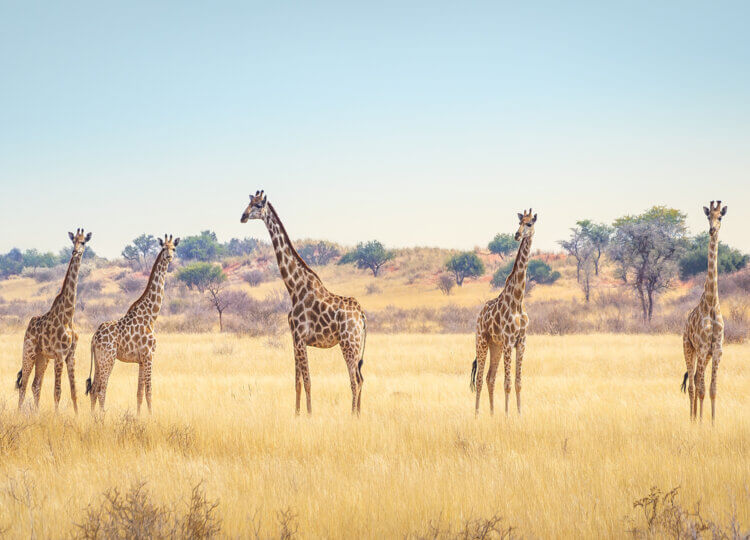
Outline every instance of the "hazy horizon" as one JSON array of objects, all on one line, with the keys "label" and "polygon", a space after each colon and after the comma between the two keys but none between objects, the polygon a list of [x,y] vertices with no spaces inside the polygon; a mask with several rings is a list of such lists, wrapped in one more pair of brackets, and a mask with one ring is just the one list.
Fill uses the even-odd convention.
[{"label": "hazy horizon", "polygon": [[553,251],[579,218],[605,222],[661,204],[685,211],[692,234],[708,228],[701,207],[718,198],[730,207],[721,232],[721,241],[750,253],[747,174],[750,164],[750,38],[746,28],[750,5],[742,2],[603,5],[511,4],[387,3],[370,6],[331,3],[297,6],[244,4],[199,5],[136,2],[118,6],[87,2],[73,5],[16,3],[0,7],[0,184],[0,252],[15,247],[55,251],[68,244],[67,231],[81,226],[94,233],[91,248],[106,257],[118,257],[123,246],[141,233],[186,236],[210,228],[222,239],[251,236],[268,239],[262,223],[238,223],[249,193],[265,188],[292,238],[323,238],[347,245],[376,238],[392,248],[421,245],[465,249],[485,245],[497,232],[515,232],[516,213],[530,206],[540,214],[534,248]]}]

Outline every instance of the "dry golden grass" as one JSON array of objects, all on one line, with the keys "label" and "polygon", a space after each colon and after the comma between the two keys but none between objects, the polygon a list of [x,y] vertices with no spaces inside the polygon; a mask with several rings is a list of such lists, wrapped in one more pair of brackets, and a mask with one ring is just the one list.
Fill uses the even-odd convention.
[{"label": "dry golden grass", "polygon": [[[349,382],[338,350],[310,351],[314,416],[294,417],[293,359],[286,335],[280,348],[271,346],[263,339],[244,339],[229,335],[160,335],[154,375],[154,414],[135,421],[126,414],[135,408],[137,367],[118,363],[110,382],[105,420],[93,421],[83,397],[81,415],[74,417],[65,385],[60,415],[52,414],[52,369],[47,370],[40,414],[16,413],[13,384],[19,365],[22,334],[0,335],[0,401],[6,404],[0,415],[0,529],[13,536],[66,537],[104,490],[118,485],[124,490],[142,481],[159,504],[185,500],[200,481],[209,500],[218,500],[223,536],[248,537],[260,526],[263,535],[278,534],[277,512],[291,509],[302,537],[399,537],[426,532],[431,521],[457,526],[471,518],[502,516],[525,537],[621,537],[627,535],[626,515],[633,515],[632,502],[656,485],[666,490],[679,485],[684,502],[702,501],[702,513],[724,523],[732,512],[747,529],[750,522],[750,345],[727,346],[720,372],[717,425],[689,423],[687,398],[678,391],[684,367],[679,336],[615,336],[530,337],[524,369],[524,417],[489,416],[485,395],[480,417],[475,420],[468,378],[474,339],[467,335],[371,335],[368,340],[362,418],[351,418]],[[79,391],[88,373],[88,336],[82,336],[77,367]]]}]

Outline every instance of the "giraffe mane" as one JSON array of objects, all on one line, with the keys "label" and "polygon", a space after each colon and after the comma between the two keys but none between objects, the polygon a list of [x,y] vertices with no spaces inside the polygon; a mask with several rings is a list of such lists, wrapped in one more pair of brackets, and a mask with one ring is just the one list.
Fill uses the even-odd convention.
[{"label": "giraffe mane", "polygon": [[269,210],[270,210],[279,226],[284,237],[293,255],[303,268],[312,274],[318,281],[322,282],[316,272],[310,268],[308,264],[303,260],[294,247],[285,228],[283,223],[280,219],[273,205],[269,202],[267,205]]}]

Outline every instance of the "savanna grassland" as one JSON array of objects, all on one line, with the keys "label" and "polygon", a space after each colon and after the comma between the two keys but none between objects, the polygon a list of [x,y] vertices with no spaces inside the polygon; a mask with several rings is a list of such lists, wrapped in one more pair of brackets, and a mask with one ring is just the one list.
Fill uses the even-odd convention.
[{"label": "savanna grassland", "polygon": [[[656,486],[666,492],[679,485],[677,512],[690,512],[699,501],[701,518],[727,528],[733,518],[745,532],[750,522],[750,345],[726,345],[720,372],[717,423],[690,424],[686,396],[678,391],[684,367],[679,336],[612,335],[530,336],[524,366],[524,414],[490,416],[485,395],[480,416],[475,419],[468,379],[474,341],[471,335],[372,335],[368,341],[362,417],[351,417],[349,384],[338,349],[310,351],[314,415],[295,417],[291,343],[223,334],[161,334],[154,372],[154,414],[134,419],[137,367],[118,363],[110,380],[105,417],[93,419],[84,396],[80,415],[74,416],[65,384],[60,414],[53,414],[51,368],[43,385],[41,413],[16,412],[15,378],[22,333],[0,335],[0,404],[0,528],[8,537],[56,537],[82,535],[113,512],[103,494],[118,487],[120,505],[130,491],[132,505],[117,509],[121,514],[176,521],[179,536],[208,531],[223,537],[333,537],[444,537],[493,527],[523,537],[626,537],[630,530],[649,531],[643,511],[632,504]],[[79,350],[77,372],[79,387],[88,374],[88,357]],[[188,507],[194,487],[198,495]]]}]

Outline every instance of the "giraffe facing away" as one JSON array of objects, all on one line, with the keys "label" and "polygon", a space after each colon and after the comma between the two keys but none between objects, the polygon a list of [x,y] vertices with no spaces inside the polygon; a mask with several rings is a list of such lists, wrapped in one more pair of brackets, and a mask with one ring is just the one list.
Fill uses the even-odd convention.
[{"label": "giraffe facing away", "polygon": [[300,411],[301,388],[304,384],[308,415],[312,412],[310,379],[307,352],[307,347],[330,348],[339,344],[343,354],[349,374],[352,394],[352,413],[359,413],[361,409],[361,396],[363,383],[362,368],[366,334],[366,317],[358,301],[354,298],[339,296],[328,291],[318,276],[303,260],[295,250],[284,227],[275,210],[262,191],[256,191],[255,195],[250,195],[250,202],[241,217],[242,224],[252,219],[259,219],[264,222],[271,237],[282,279],[291,297],[292,305],[288,318],[294,344],[295,364],[296,412]]},{"label": "giraffe facing away", "polygon": [[130,307],[125,315],[119,320],[102,323],[93,335],[91,343],[91,366],[94,370],[93,384],[91,374],[86,382],[86,394],[90,394],[92,413],[98,399],[101,410],[104,410],[108,380],[116,359],[129,363],[137,363],[139,367],[137,398],[137,412],[140,414],[144,391],[149,414],[152,408],[152,386],[151,382],[152,364],[156,347],[154,328],[164,297],[164,291],[167,272],[180,239],[165,235],[164,240],[159,239],[161,250],[156,258],[146,287],[143,293]]},{"label": "giraffe facing away", "polygon": [[687,370],[684,375],[682,386],[683,393],[687,382],[690,405],[690,415],[692,420],[696,419],[698,412],[698,400],[700,400],[700,415],[701,421],[703,416],[703,402],[705,395],[705,371],[710,357],[712,361],[712,370],[710,390],[712,423],[715,419],[715,403],[717,392],[718,367],[721,359],[724,333],[724,324],[720,308],[718,294],[718,235],[723,217],[727,211],[727,206],[721,207],[721,201],[710,201],[710,208],[704,207],[704,212],[708,218],[709,226],[708,265],[704,291],[697,306],[689,313],[683,337],[683,347]]},{"label": "giraffe facing away", "polygon": [[35,372],[32,388],[35,406],[38,410],[41,386],[49,359],[54,361],[55,382],[54,391],[55,408],[57,412],[61,395],[61,382],[63,363],[67,364],[67,369],[73,406],[78,413],[75,382],[75,353],[78,340],[78,335],[74,329],[73,320],[75,310],[77,285],[80,266],[86,243],[91,239],[92,233],[84,234],[84,229],[77,229],[76,233],[68,232],[73,245],[73,250],[60,293],[56,297],[50,310],[44,315],[31,317],[24,338],[22,368],[17,374],[16,387],[19,392],[19,410],[23,404],[29,378],[33,367]]},{"label": "giraffe facing away", "polygon": [[521,414],[521,372],[526,340],[526,331],[529,320],[523,306],[523,302],[526,284],[526,272],[537,215],[530,210],[518,214],[519,228],[515,235],[516,241],[521,240],[512,271],[506,279],[505,285],[498,297],[487,302],[480,312],[477,323],[476,340],[476,357],[472,365],[471,388],[476,391],[476,414],[478,414],[484,369],[488,348],[490,352],[490,364],[487,375],[490,412],[494,414],[494,388],[497,369],[502,355],[504,362],[505,411],[507,416],[509,409],[509,397],[511,390],[511,382],[510,378],[512,349],[516,349],[515,385],[518,411]]}]

